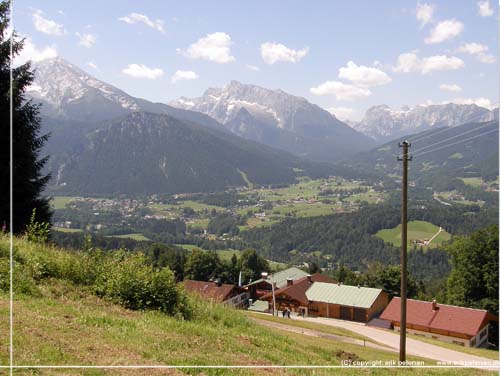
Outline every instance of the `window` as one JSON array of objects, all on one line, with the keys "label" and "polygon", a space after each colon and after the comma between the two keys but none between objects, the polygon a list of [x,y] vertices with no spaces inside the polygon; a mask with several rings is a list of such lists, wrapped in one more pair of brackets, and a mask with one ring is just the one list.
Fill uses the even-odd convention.
[{"label": "window", "polygon": [[476,343],[476,339],[472,339],[470,343],[470,346],[473,347],[474,347]]},{"label": "window", "polygon": [[453,340],[453,343],[461,346],[465,346],[464,342],[460,341],[457,341]]}]

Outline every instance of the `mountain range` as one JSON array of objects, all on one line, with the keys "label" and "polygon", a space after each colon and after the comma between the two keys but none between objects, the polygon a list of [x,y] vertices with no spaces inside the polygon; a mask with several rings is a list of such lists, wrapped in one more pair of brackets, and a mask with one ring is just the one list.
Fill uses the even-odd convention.
[{"label": "mountain range", "polygon": [[312,160],[335,162],[373,145],[373,141],[354,130],[327,111],[301,97],[293,96],[281,90],[272,90],[253,85],[245,84],[232,80],[228,85],[222,88],[210,88],[199,98],[188,98],[182,97],[169,103],[173,107],[200,112],[210,116],[220,122],[230,131],[242,137],[275,147]]},{"label": "mountain range", "polygon": [[291,183],[300,175],[317,176],[326,176],[334,172],[334,166],[305,160],[284,151],[244,139],[230,132],[216,120],[202,113],[173,107],[163,103],[154,103],[134,97],[111,85],[98,80],[79,68],[61,58],[55,58],[35,64],[35,80],[27,92],[28,97],[41,104],[42,132],[51,134],[44,151],[50,158],[47,166],[52,175],[52,191],[61,194],[105,194],[124,193],[132,194],[202,192],[221,190],[229,186],[261,185]]},{"label": "mountain range", "polygon": [[[42,132],[52,133],[43,153],[51,155],[47,166],[52,174],[52,181],[58,193],[85,194],[202,192],[220,190],[226,187],[291,183],[300,175],[315,177],[337,174],[343,176],[359,176],[359,172],[390,174],[393,164],[393,154],[384,154],[383,150],[392,150],[397,143],[393,142],[370,152],[353,157],[362,148],[369,150],[383,139],[443,126],[457,126],[466,119],[487,120],[493,116],[490,111],[473,105],[451,105],[419,107],[394,111],[386,106],[373,107],[365,117],[363,125],[351,125],[367,132],[368,123],[378,124],[378,140],[361,134],[319,107],[302,98],[283,92],[232,81],[224,88],[207,90],[202,97],[193,99],[181,98],[168,104],[152,102],[134,97],[119,89],[96,78],[60,57],[35,64],[35,79],[26,96],[41,104]],[[477,165],[493,158],[491,148],[498,152],[498,143],[477,140],[453,157],[447,156],[441,167]],[[347,163],[333,165],[324,162],[339,162],[352,157],[354,165]],[[431,163],[421,167],[429,169],[436,164]]]},{"label": "mountain range", "polygon": [[494,119],[498,119],[498,109],[492,111],[474,104],[461,104],[449,103],[440,105],[417,106],[412,109],[406,106],[398,110],[392,109],[386,105],[381,105],[372,107],[366,111],[364,118],[359,122],[349,122],[349,125],[354,129],[370,137],[380,144],[395,139],[411,134],[441,127],[452,127],[467,123],[489,121]]}]

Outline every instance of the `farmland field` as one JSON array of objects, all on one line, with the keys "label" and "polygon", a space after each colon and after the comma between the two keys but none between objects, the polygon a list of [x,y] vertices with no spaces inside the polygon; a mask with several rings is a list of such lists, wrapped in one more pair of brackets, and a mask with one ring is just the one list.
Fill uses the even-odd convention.
[{"label": "farmland field", "polygon": [[144,234],[138,233],[132,233],[130,234],[116,235],[108,236],[106,237],[121,238],[127,238],[132,239],[138,241],[147,241],[151,240],[143,235]]},{"label": "farmland field", "polygon": [[54,227],[53,230],[56,231],[68,233],[74,233],[83,232],[83,230],[81,229],[66,228],[62,227]]},{"label": "farmland field", "polygon": [[51,199],[50,203],[53,209],[65,209],[67,204],[75,200],[76,197],[62,196],[56,196]]},{"label": "farmland field", "polygon": [[[221,249],[215,251],[218,255],[221,260],[225,260],[227,261],[231,260],[231,259],[234,253],[238,258],[240,255],[241,251],[237,250],[229,249]],[[174,244],[174,245],[185,249],[189,251],[191,251],[194,249],[200,249],[205,251],[209,251],[198,246],[190,244]]]},{"label": "farmland field", "polygon": [[[411,249],[415,240],[421,240],[419,241],[429,240],[438,233],[440,227],[431,223],[423,221],[410,221],[408,224],[408,245]],[[401,246],[401,224],[396,227],[391,229],[381,230],[377,232],[376,236],[388,243],[391,243],[397,247]],[[440,245],[444,242],[450,240],[451,236],[450,234],[443,230],[431,241],[430,246]],[[423,246],[424,249],[428,247]]]},{"label": "farmland field", "polygon": [[473,186],[476,187],[482,187],[480,186],[484,183],[481,177],[471,177],[467,178],[458,178],[461,180],[467,185]]},{"label": "farmland field", "polygon": [[149,206],[155,213],[160,214],[164,214],[169,211],[179,211],[185,208],[190,208],[198,212],[205,210],[211,211],[213,208],[217,211],[223,211],[226,209],[218,206],[204,204],[196,201],[186,200],[188,201],[181,201],[178,205],[164,204],[153,204]]}]

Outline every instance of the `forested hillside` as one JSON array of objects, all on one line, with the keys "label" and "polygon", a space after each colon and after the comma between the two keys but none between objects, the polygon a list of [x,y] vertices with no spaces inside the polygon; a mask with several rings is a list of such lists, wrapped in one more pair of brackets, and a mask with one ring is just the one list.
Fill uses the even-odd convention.
[{"label": "forested hillside", "polygon": [[230,186],[245,186],[249,184],[263,185],[294,182],[298,175],[326,176],[335,172],[335,168],[329,165],[304,161],[290,154],[250,141],[244,140],[236,136],[165,115],[145,113],[134,113],[124,118],[110,122],[100,129],[89,134],[81,149],[74,152],[71,157],[59,170],[57,176],[58,192],[77,194],[106,194],[119,193],[138,194],[221,191]]},{"label": "forested hillside", "polygon": [[[422,178],[440,176],[480,176],[487,180],[493,179],[497,176],[491,176],[494,169],[486,167],[495,163],[498,175],[498,160],[494,160],[494,155],[498,155],[498,121],[482,123],[471,123],[451,128],[441,128],[404,137],[412,144],[409,151],[413,158],[410,164],[410,178],[417,181]],[[359,154],[351,161],[345,164],[357,168],[377,171],[385,175],[391,174],[400,175],[401,166],[397,159],[401,152],[396,139],[368,152]]]},{"label": "forested hillside", "polygon": [[[243,232],[240,235],[247,245],[258,249],[268,258],[284,262],[292,260],[296,251],[306,255],[316,251],[321,251],[323,255],[330,255],[332,264],[343,264],[355,270],[365,270],[371,262],[379,262],[386,265],[399,263],[399,249],[374,236],[378,230],[396,227],[400,222],[400,207],[385,205],[370,205],[362,208],[357,212],[307,218],[292,218],[275,225],[263,228],[253,229]],[[489,225],[499,223],[496,208],[482,209],[478,207],[456,206],[443,207],[442,205],[429,204],[422,206],[411,206],[408,215],[409,220],[422,220],[440,226],[453,235],[465,235]],[[410,254],[410,269],[420,278],[438,277],[449,270],[448,256],[439,250],[420,251],[417,246]]]}]

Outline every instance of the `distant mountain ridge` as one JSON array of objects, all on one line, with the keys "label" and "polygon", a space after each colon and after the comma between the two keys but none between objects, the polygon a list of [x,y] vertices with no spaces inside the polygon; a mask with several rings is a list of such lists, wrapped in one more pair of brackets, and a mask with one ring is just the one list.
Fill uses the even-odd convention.
[{"label": "distant mountain ridge", "polygon": [[498,119],[498,111],[492,111],[474,104],[460,104],[451,103],[447,104],[423,106],[417,106],[413,108],[404,107],[399,110],[395,110],[386,105],[381,105],[372,107],[366,111],[364,118],[359,122],[348,122],[351,127],[381,143],[406,135],[439,127],[452,127],[471,122],[480,122]]},{"label": "distant mountain ridge", "polygon": [[137,111],[144,111],[154,113],[165,114],[173,116],[223,130],[219,123],[210,117],[198,112],[188,111],[172,107],[162,103],[155,103],[131,96],[122,90],[97,79],[77,66],[60,57],[56,57],[33,64],[33,68],[35,72],[35,78],[33,83],[27,90],[27,96],[42,104],[41,113],[44,118],[82,122],[89,124],[97,124],[102,121],[125,115]]},{"label": "distant mountain ridge", "polygon": [[370,145],[370,140],[365,136],[355,131],[328,112],[316,105],[309,103],[306,99],[288,94],[281,90],[271,90],[254,85],[244,84],[237,81],[231,81],[228,85],[222,88],[209,88],[200,98],[188,98],[182,97],[169,103],[171,106],[200,112],[210,116],[226,126],[228,130],[242,137],[273,146],[310,159],[331,162],[347,155],[351,155]]}]

